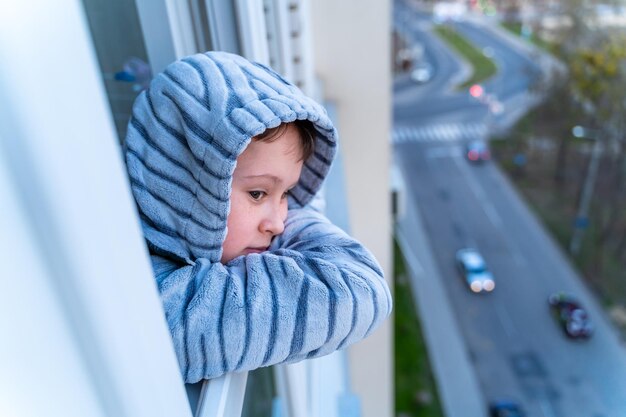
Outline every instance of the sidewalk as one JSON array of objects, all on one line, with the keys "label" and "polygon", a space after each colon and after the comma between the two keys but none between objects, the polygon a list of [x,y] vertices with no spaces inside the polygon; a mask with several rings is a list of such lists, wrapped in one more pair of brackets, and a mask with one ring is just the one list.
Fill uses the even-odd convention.
[{"label": "sidewalk", "polygon": [[[418,207],[402,183],[397,185],[404,200],[404,207],[396,227],[397,238],[407,263],[413,290],[413,296],[422,326],[426,343],[442,406],[446,417],[486,417],[487,407],[465,345],[450,305],[424,229]],[[393,166],[394,181],[401,182],[402,176],[399,166]]]}]

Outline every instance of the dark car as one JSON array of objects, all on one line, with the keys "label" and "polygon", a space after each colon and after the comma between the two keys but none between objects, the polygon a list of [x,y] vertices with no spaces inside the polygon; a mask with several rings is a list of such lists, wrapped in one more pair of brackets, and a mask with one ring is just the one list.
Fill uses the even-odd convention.
[{"label": "dark car", "polygon": [[574,339],[588,339],[593,333],[593,326],[590,320],[587,312],[575,298],[565,293],[559,292],[549,296],[548,301],[551,311],[553,315],[567,336]]},{"label": "dark car", "polygon": [[489,407],[490,417],[524,417],[525,415],[521,407],[518,403],[511,401],[493,401]]},{"label": "dark car", "polygon": [[466,156],[469,161],[477,163],[488,161],[491,159],[491,153],[488,146],[486,142],[481,140],[474,140],[467,143],[466,148]]}]

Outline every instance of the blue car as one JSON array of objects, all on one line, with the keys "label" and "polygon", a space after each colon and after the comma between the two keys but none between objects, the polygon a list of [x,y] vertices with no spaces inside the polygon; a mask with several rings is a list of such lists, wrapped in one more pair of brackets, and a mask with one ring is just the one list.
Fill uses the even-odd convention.
[{"label": "blue car", "polygon": [[459,250],[456,254],[456,259],[457,265],[460,271],[471,291],[475,293],[490,292],[494,290],[495,286],[494,277],[488,269],[482,256],[476,249],[468,248]]},{"label": "blue car", "polygon": [[511,401],[495,401],[490,404],[489,409],[490,417],[524,417],[525,415],[521,407],[517,402]]}]

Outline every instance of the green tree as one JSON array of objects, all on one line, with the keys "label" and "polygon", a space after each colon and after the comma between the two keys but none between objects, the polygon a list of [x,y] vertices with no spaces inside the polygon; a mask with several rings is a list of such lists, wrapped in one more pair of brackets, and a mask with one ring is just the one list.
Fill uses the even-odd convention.
[{"label": "green tree", "polygon": [[596,130],[595,140],[601,141],[603,151],[595,191],[595,197],[590,218],[592,223],[590,249],[594,261],[589,264],[593,267],[588,272],[592,277],[604,274],[608,253],[612,252],[616,258],[624,259],[626,250],[623,236],[626,232],[626,199],[624,195],[624,184],[626,180],[626,156],[624,134],[626,123],[624,116],[626,100],[626,34],[604,30],[586,39],[586,44],[571,51],[568,57],[568,65],[570,70],[569,89],[574,100],[583,109],[587,120],[582,122]]}]

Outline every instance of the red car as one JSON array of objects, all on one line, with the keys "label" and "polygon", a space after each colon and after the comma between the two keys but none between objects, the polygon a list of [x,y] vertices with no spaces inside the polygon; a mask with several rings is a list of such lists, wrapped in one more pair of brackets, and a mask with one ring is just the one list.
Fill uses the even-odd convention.
[{"label": "red car", "polygon": [[477,140],[469,142],[466,146],[466,156],[469,161],[477,163],[488,161],[491,159],[491,154],[488,146],[486,142]]}]

